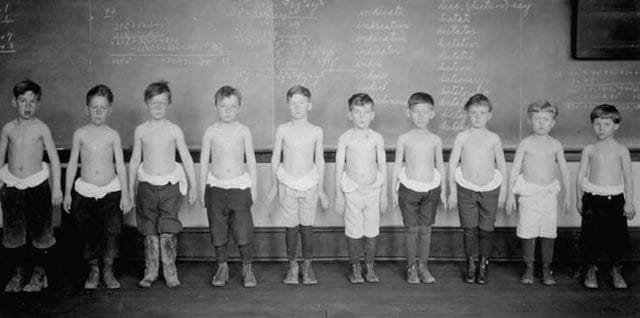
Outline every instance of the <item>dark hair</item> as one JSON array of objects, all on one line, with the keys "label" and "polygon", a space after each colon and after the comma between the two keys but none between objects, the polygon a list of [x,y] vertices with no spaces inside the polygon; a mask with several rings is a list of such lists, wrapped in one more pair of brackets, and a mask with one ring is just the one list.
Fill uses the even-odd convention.
[{"label": "dark hair", "polygon": [[348,108],[350,112],[352,110],[354,106],[362,106],[367,104],[371,104],[373,109],[374,103],[373,99],[367,94],[365,93],[356,93],[351,96],[348,100]]},{"label": "dark hair", "polygon": [[144,92],[144,101],[146,102],[154,97],[166,93],[168,96],[168,100],[170,104],[172,102],[171,93],[168,82],[164,80],[160,80],[152,83],[148,85]]},{"label": "dark hair", "polygon": [[42,93],[41,87],[36,83],[29,79],[25,79],[15,84],[13,91],[14,98],[16,99],[20,96],[24,94],[28,91],[30,91],[37,97],[38,101],[40,100]]},{"label": "dark hair", "polygon": [[408,109],[412,109],[415,105],[423,103],[434,105],[434,101],[431,95],[427,93],[421,92],[416,92],[409,97],[408,102]]},{"label": "dark hair", "polygon": [[238,100],[238,104],[241,105],[242,96],[239,90],[233,87],[229,86],[221,86],[215,93],[214,97],[214,101],[216,106],[222,99],[232,96],[236,96]]},{"label": "dark hair", "polygon": [[87,93],[86,98],[86,105],[89,106],[91,99],[96,96],[101,96],[106,98],[109,104],[113,104],[114,96],[111,90],[108,86],[102,84],[98,84],[90,89]]},{"label": "dark hair", "polygon": [[531,117],[533,113],[546,112],[547,112],[553,115],[553,119],[557,118],[559,114],[559,110],[558,107],[545,100],[541,100],[543,101],[538,101],[531,103],[528,107],[527,112],[529,116],[530,117]]},{"label": "dark hair", "polygon": [[608,104],[602,104],[595,107],[592,111],[590,115],[591,123],[593,123],[595,119],[599,118],[604,119],[612,119],[615,124],[619,124],[622,120],[622,116],[615,106]]},{"label": "dark hair", "polygon": [[309,89],[301,85],[295,85],[288,90],[286,94],[287,99],[287,103],[293,96],[293,95],[298,94],[305,96],[306,98],[310,100],[311,98],[311,93]]},{"label": "dark hair", "polygon": [[480,93],[479,93],[470,97],[464,106],[464,110],[467,111],[469,110],[470,106],[485,103],[488,107],[490,113],[492,110],[492,105],[488,98],[484,95]]}]

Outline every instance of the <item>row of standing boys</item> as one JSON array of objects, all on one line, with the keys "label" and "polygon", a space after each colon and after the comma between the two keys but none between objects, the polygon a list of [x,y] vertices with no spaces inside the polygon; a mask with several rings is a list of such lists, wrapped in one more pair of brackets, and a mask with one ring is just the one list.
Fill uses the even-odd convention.
[{"label": "row of standing boys", "polygon": [[[236,120],[242,101],[241,92],[226,85],[215,92],[214,103],[219,120],[206,129],[202,141],[199,181],[181,128],[165,118],[172,101],[168,83],[161,81],[150,84],[143,94],[150,118],[135,128],[133,150],[127,174],[119,134],[106,124],[114,97],[106,85],[96,85],[86,95],[88,124],[74,131],[63,196],[59,158],[48,126],[36,117],[42,88],[28,79],[14,85],[12,105],[18,116],[3,126],[0,143],[0,178],[4,183],[0,191],[3,215],[3,247],[13,273],[4,292],[36,292],[48,286],[46,271],[50,248],[56,243],[52,228],[51,206],[61,204],[78,222],[90,271],[83,287],[96,290],[101,281],[107,289],[121,288],[113,270],[114,259],[118,257],[123,214],[135,207],[137,228],[144,238],[145,271],[138,285],[149,289],[161,270],[168,288],[180,286],[176,267],[177,235],[183,230],[178,215],[184,196],[191,205],[199,198],[206,208],[218,268],[210,284],[223,287],[228,283],[227,245],[231,236],[240,251],[243,286],[254,287],[258,284],[252,266],[253,221],[250,208],[256,199],[256,163],[250,129]],[[420,92],[410,95],[406,114],[414,128],[398,137],[390,187],[393,207],[399,206],[403,218],[407,259],[406,280],[412,284],[436,282],[428,267],[432,228],[439,205],[446,211],[457,207],[464,232],[464,248],[467,258],[466,283],[486,284],[497,210],[506,205],[507,214],[518,211],[517,235],[521,240],[525,269],[520,281],[524,284],[534,284],[534,254],[536,239],[540,237],[542,257],[542,284],[555,285],[551,268],[559,207],[568,212],[572,202],[568,192],[570,181],[562,144],[549,135],[558,115],[558,107],[547,102],[536,102],[528,106],[528,117],[533,133],[518,144],[509,179],[500,138],[485,127],[493,112],[491,101],[482,94],[473,95],[463,107],[468,116],[468,128],[456,135],[447,172],[444,165],[441,138],[429,131],[428,124],[435,114],[435,102],[429,94]],[[310,90],[298,84],[285,94],[292,119],[276,128],[272,161],[272,183],[266,201],[278,200],[286,233],[286,249],[290,266],[283,279],[284,284],[317,284],[312,267],[314,222],[319,201],[324,210],[330,206],[323,179],[325,170],[322,128],[309,123],[307,116],[312,107]],[[621,273],[620,259],[629,245],[627,220],[634,217],[631,165],[629,150],[613,138],[622,117],[613,105],[597,105],[590,116],[597,140],[584,148],[577,177],[577,208],[582,217],[581,243],[587,265],[584,286],[598,288],[596,261],[602,249],[608,252],[614,288],[627,288]],[[336,211],[344,216],[349,258],[348,280],[352,283],[379,282],[374,261],[381,214],[388,210],[387,171],[383,137],[368,127],[375,116],[373,99],[360,92],[348,98],[348,117],[354,126],[339,137],[336,155]],[[302,264],[298,263],[297,249],[301,240]],[[50,160],[50,167],[41,160],[45,150]],[[563,188],[565,193],[562,205],[556,199]],[[26,282],[26,267],[32,268],[30,281]],[[180,154],[182,165],[174,161],[176,151]],[[76,178],[79,161],[82,165],[81,176]],[[364,269],[359,260],[364,251]],[[556,177],[556,167],[560,172],[560,182]]]}]

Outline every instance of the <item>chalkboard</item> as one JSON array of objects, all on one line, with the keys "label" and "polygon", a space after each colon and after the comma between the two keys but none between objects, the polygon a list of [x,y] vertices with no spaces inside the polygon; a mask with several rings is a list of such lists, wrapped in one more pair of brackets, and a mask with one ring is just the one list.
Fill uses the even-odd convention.
[{"label": "chalkboard", "polygon": [[[334,148],[339,135],[351,126],[347,119],[347,97],[356,92],[368,92],[375,100],[376,118],[371,126],[383,134],[387,146],[393,148],[399,134],[411,127],[405,113],[407,97],[415,91],[427,91],[435,97],[437,114],[430,126],[450,147],[456,133],[465,127],[465,115],[461,108],[468,97],[477,92],[486,93],[493,102],[494,114],[489,127],[499,133],[506,148],[514,149],[519,140],[530,133],[525,107],[534,100],[547,99],[560,106],[560,115],[553,133],[568,148],[580,148],[593,139],[589,121],[590,108],[600,103],[611,103],[623,110],[623,123],[618,135],[629,147],[640,148],[640,137],[633,128],[640,125],[640,61],[584,61],[571,58],[572,0],[514,0],[504,1],[454,0],[425,1],[415,0],[191,0],[103,0],[68,0],[48,1],[26,0],[0,0],[0,66],[2,70],[0,98],[3,104],[10,102],[10,89],[16,81],[27,76],[43,84],[44,93],[41,117],[50,124],[58,146],[69,148],[72,130],[87,122],[83,110],[85,92],[96,83],[105,83],[114,89],[116,100],[110,124],[122,134],[124,147],[131,146],[133,129],[147,117],[142,98],[144,88],[152,81],[162,79],[169,81],[173,91],[173,103],[169,117],[183,128],[190,148],[199,147],[203,130],[216,119],[213,103],[213,92],[222,85],[236,85],[243,93],[243,111],[238,119],[252,127],[256,148],[270,150],[275,126],[290,119],[284,92],[294,84],[303,84],[311,89],[313,106],[309,121],[324,127],[326,149]],[[4,123],[15,115],[12,108],[0,107],[0,115]]]}]

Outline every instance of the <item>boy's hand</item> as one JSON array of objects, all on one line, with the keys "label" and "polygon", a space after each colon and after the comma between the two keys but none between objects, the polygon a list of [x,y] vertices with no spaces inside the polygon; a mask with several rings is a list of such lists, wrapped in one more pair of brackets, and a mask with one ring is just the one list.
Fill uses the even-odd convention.
[{"label": "boy's hand", "polygon": [[498,198],[498,210],[504,210],[505,206],[505,195],[501,193]]},{"label": "boy's hand", "polygon": [[336,196],[336,213],[340,215],[342,215],[344,214],[345,206],[345,197],[343,192],[339,190]]},{"label": "boy's hand", "polygon": [[196,201],[197,200],[197,196],[196,189],[192,188],[191,188],[188,193],[189,197],[188,201],[189,205],[193,205]]},{"label": "boy's hand", "polygon": [[568,215],[571,208],[571,201],[569,197],[565,198],[564,205],[565,214],[567,214]]},{"label": "boy's hand", "polygon": [[67,214],[70,214],[71,205],[72,201],[72,198],[70,194],[64,196],[63,204],[63,208]]},{"label": "boy's hand", "polygon": [[329,207],[329,200],[327,194],[323,191],[319,191],[319,199],[323,210],[327,210]]},{"label": "boy's hand", "polygon": [[[252,202],[258,202],[256,201],[257,199],[257,191],[255,187],[251,187],[250,189],[252,200]],[[254,204],[251,205],[254,206]]]},{"label": "boy's hand", "polygon": [[393,191],[392,194],[392,204],[393,208],[398,207],[399,205],[399,198],[398,191]]},{"label": "boy's hand", "polygon": [[443,207],[443,211],[445,211],[445,213],[448,209],[448,204],[446,194],[444,191],[441,191],[440,196],[440,200]]},{"label": "boy's hand", "polygon": [[269,191],[265,199],[265,203],[268,204],[275,200],[275,199],[278,194],[278,187],[276,186],[272,186]]},{"label": "boy's hand", "polygon": [[580,216],[581,214],[582,216],[582,200],[578,199],[576,202],[576,208]]},{"label": "boy's hand", "polygon": [[[204,206],[206,206],[205,201],[205,189],[202,189],[200,199],[200,203]],[[206,189],[206,186],[205,187]]]},{"label": "boy's hand", "polygon": [[511,215],[513,211],[515,211],[517,207],[516,198],[515,200],[515,195],[509,195],[507,199],[506,210],[506,215]]},{"label": "boy's hand", "polygon": [[53,206],[56,206],[61,204],[63,200],[63,196],[61,190],[59,189],[54,189],[52,192],[52,197],[51,202]]},{"label": "boy's hand", "polygon": [[379,203],[380,205],[380,211],[383,215],[384,214],[387,212],[388,204],[388,199],[386,195],[387,194],[382,191],[381,190]]},{"label": "boy's hand", "polygon": [[624,213],[628,220],[632,220],[633,219],[635,215],[635,211],[634,207],[632,203],[628,202],[629,203],[625,203],[624,208]]},{"label": "boy's hand", "polygon": [[129,198],[125,196],[122,196],[120,200],[120,208],[124,215],[125,214],[126,214],[131,210],[132,206]]},{"label": "boy's hand", "polygon": [[452,191],[453,192],[449,195],[448,204],[450,210],[454,210],[457,206],[457,194],[456,194]]}]

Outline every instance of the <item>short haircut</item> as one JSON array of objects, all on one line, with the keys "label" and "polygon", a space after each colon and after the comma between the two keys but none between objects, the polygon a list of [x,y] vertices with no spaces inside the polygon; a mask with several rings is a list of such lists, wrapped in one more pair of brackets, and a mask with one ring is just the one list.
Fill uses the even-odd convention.
[{"label": "short haircut", "polygon": [[367,104],[371,104],[373,109],[374,103],[373,99],[367,94],[365,93],[356,93],[351,96],[348,100],[348,107],[349,111],[352,111],[354,106],[363,106]]},{"label": "short haircut", "polygon": [[171,97],[172,97],[168,82],[164,80],[160,80],[152,83],[148,85],[144,92],[144,101],[146,102],[154,97],[165,93],[167,94],[169,103],[173,102]]},{"label": "short haircut", "polygon": [[37,98],[39,102],[40,99],[42,94],[42,90],[40,86],[36,83],[33,81],[29,79],[25,79],[15,84],[13,91],[14,98],[16,99],[20,96],[24,94],[28,91],[31,91]]},{"label": "short haircut", "polygon": [[241,105],[242,96],[239,90],[233,87],[229,86],[221,86],[215,93],[214,98],[214,102],[216,106],[217,106],[220,101],[225,98],[232,96],[236,96],[238,100],[238,104]]},{"label": "short haircut", "polygon": [[527,112],[529,117],[530,117],[535,113],[546,112],[552,114],[554,120],[555,119],[559,116],[559,111],[558,107],[552,104],[549,101],[545,100],[541,100],[543,101],[538,101],[531,103],[528,107]]},{"label": "short haircut", "polygon": [[114,100],[114,96],[110,88],[107,86],[103,84],[98,84],[90,89],[87,93],[86,98],[86,105],[89,106],[91,99],[96,96],[101,96],[106,98],[109,104],[112,104]]},{"label": "short haircut", "polygon": [[612,119],[615,124],[619,124],[622,120],[622,116],[615,106],[608,104],[602,104],[595,107],[592,111],[590,115],[591,123],[593,123],[597,118],[606,119]]},{"label": "short haircut", "polygon": [[287,102],[294,96],[292,95],[299,94],[305,96],[306,98],[310,100],[311,98],[311,93],[309,89],[301,85],[295,85],[288,90],[286,94]]},{"label": "short haircut", "polygon": [[422,103],[434,105],[434,101],[431,95],[427,93],[421,92],[416,92],[409,97],[408,102],[408,108],[411,109],[416,105]]},{"label": "short haircut", "polygon": [[483,104],[483,103],[487,105],[490,113],[493,110],[492,105],[489,99],[484,95],[480,93],[479,93],[470,97],[464,106],[464,110],[467,112],[472,105]]}]

